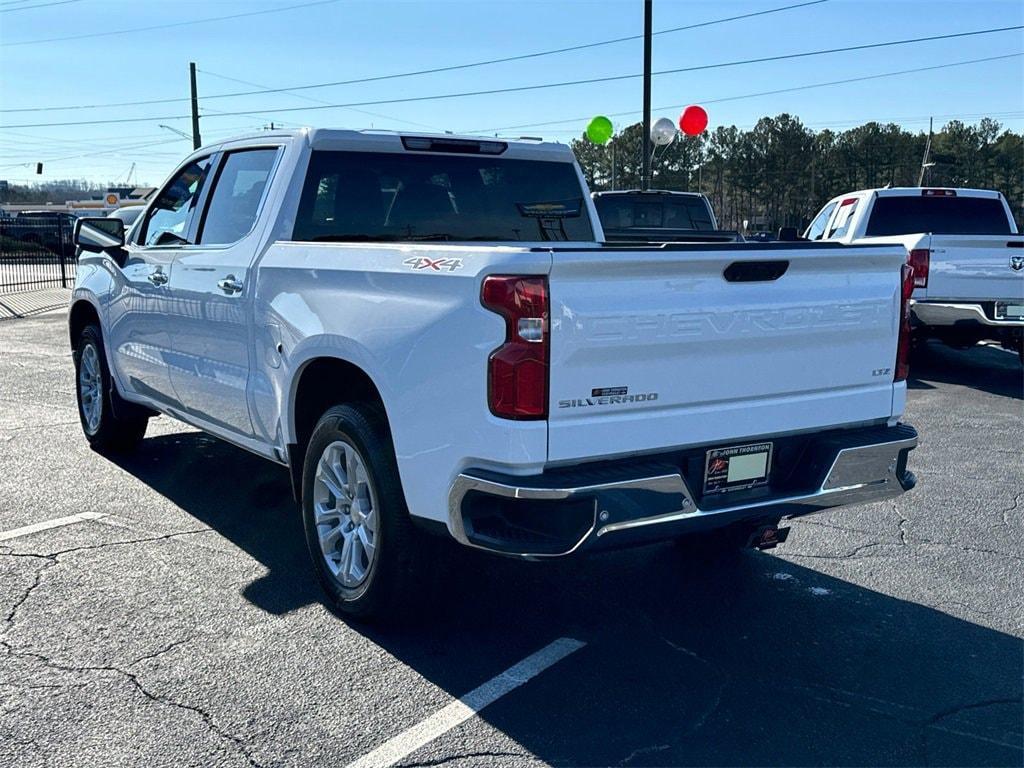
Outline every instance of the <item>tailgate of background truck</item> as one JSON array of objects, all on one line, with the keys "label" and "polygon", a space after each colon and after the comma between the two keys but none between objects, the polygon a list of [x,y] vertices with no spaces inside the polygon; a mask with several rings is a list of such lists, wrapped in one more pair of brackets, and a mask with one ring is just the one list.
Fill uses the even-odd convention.
[{"label": "tailgate of background truck", "polygon": [[[887,419],[893,412],[893,374],[899,328],[900,274],[907,255],[901,245],[856,247],[831,244],[683,245],[554,250],[551,275],[551,344],[549,462],[696,445],[717,444],[751,437]],[[788,262],[784,274],[771,280],[773,267],[747,266],[759,262]],[[726,276],[763,279],[727,281]]]},{"label": "tailgate of background truck", "polygon": [[914,298],[926,298],[934,300],[966,300],[983,301],[1024,299],[1024,269],[1014,270],[1012,257],[1024,258],[1024,235],[932,235],[930,239],[931,252],[928,285],[924,291],[915,291]]}]

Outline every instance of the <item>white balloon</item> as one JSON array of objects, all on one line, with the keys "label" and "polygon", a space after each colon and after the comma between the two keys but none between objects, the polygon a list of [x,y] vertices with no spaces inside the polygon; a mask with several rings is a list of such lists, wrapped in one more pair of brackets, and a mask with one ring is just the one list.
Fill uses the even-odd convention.
[{"label": "white balloon", "polygon": [[651,139],[654,145],[659,146],[664,146],[670,144],[675,138],[677,134],[677,130],[674,123],[671,119],[662,117],[655,121],[651,128]]}]

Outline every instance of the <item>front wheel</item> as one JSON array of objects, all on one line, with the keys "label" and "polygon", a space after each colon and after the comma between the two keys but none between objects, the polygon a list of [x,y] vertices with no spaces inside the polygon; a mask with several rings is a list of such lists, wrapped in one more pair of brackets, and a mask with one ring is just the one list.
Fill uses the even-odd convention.
[{"label": "front wheel", "polygon": [[331,407],[320,419],[307,446],[303,469],[302,512],[306,539],[314,569],[332,607],[352,618],[393,622],[402,618],[415,590],[420,545],[418,533],[411,522],[400,485],[396,461],[386,425],[378,409],[364,403]]},{"label": "front wheel", "polygon": [[102,452],[127,450],[135,446],[143,438],[149,418],[138,413],[138,409],[120,399],[112,382],[111,375],[105,359],[102,335],[98,325],[89,325],[79,335],[73,356],[76,376],[76,394],[81,425],[86,438],[92,448]]}]

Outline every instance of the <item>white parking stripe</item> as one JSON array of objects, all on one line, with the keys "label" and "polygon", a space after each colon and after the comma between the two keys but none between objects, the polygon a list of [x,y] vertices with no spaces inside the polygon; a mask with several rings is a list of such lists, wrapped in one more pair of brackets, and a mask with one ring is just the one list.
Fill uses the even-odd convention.
[{"label": "white parking stripe", "polygon": [[516,664],[419,723],[393,738],[349,765],[348,768],[387,768],[426,744],[471,718],[481,710],[515,689],[574,652],[585,646],[584,642],[569,638],[560,638]]},{"label": "white parking stripe", "polygon": [[92,520],[97,520],[105,516],[101,513],[91,512],[84,512],[78,514],[32,524],[0,533],[0,541],[5,541],[46,530]]}]

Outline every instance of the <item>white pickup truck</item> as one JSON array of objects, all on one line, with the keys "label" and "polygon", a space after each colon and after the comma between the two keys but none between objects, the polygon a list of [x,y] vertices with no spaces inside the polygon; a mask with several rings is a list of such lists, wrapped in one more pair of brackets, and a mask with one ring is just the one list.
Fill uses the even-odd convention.
[{"label": "white pickup truck", "polygon": [[605,245],[591,198],[569,147],[550,143],[334,130],[307,130],[242,138],[199,149],[179,165],[126,237],[117,219],[82,219],[74,237],[82,253],[69,319],[82,428],[97,450],[126,450],[143,437],[148,417],[160,411],[289,468],[316,574],[334,606],[353,617],[392,617],[435,563],[424,531],[435,531],[471,547],[533,560],[646,540],[706,537],[736,545],[777,543],[781,518],[897,496],[916,483],[906,461],[918,435],[900,420],[906,395],[910,276],[903,247],[824,244]]},{"label": "white pickup truck", "polygon": [[855,244],[895,243],[904,246],[915,274],[911,311],[916,337],[933,337],[955,346],[968,347],[986,339],[1000,342],[1004,348],[1016,350],[1024,362],[1024,243],[1006,201],[999,192],[978,189],[916,188],[868,189],[841,195],[828,202],[815,217],[804,236],[809,240]]}]

